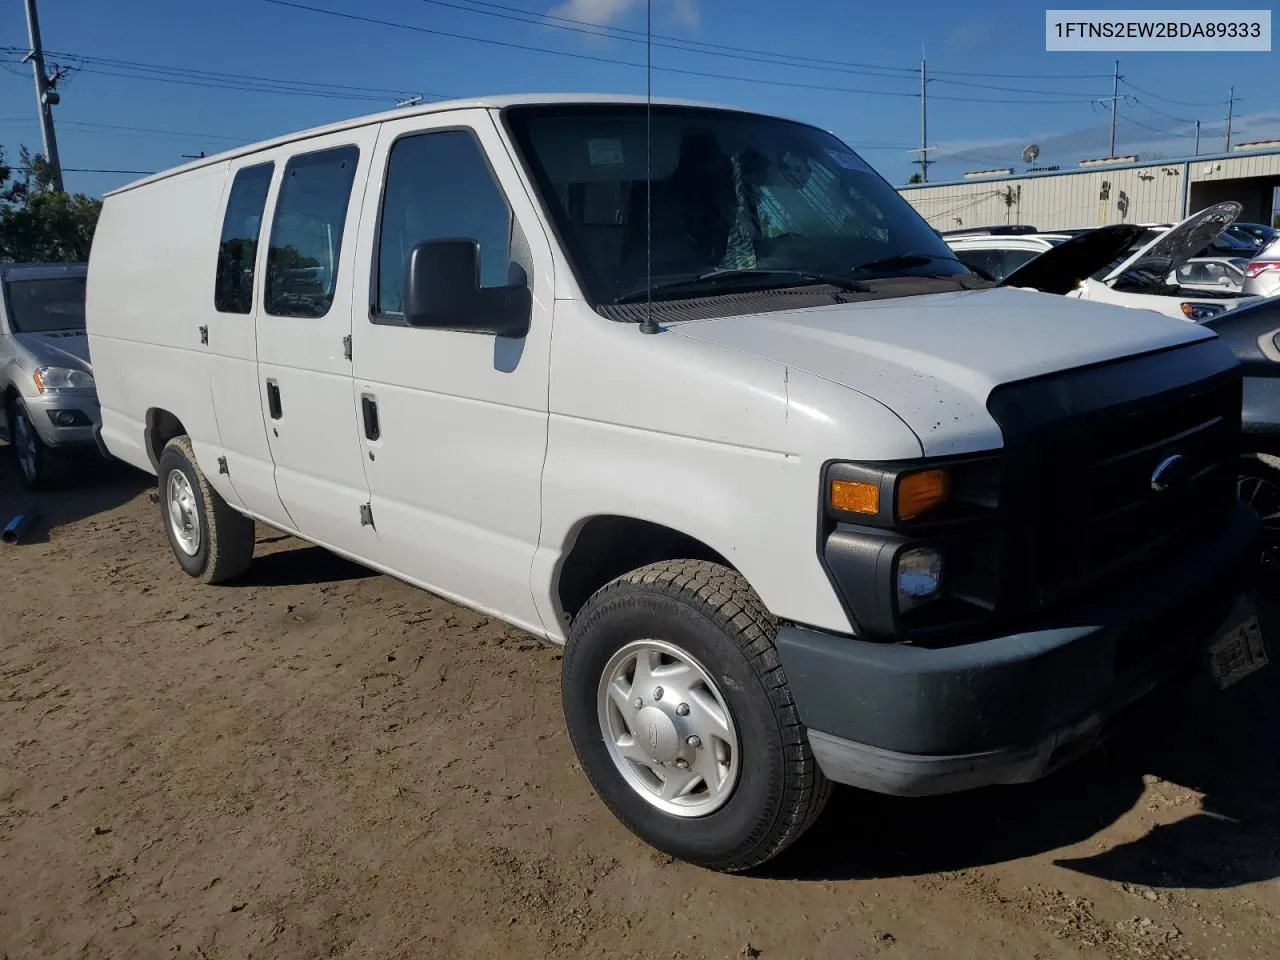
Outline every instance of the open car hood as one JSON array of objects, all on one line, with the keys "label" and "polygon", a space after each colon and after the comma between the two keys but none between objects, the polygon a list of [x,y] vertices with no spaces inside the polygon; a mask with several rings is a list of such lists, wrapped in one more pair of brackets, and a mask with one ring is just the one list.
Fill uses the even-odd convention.
[{"label": "open car hood", "polygon": [[1108,284],[1127,272],[1136,270],[1161,278],[1176,270],[1211,244],[1237,219],[1243,206],[1237,201],[1225,201],[1210,206],[1191,215],[1137,251],[1101,279]]},{"label": "open car hood", "polygon": [[1087,231],[1040,254],[1006,276],[1000,285],[1029,288],[1060,295],[1070,293],[1083,281],[1124,253],[1145,232],[1145,228],[1131,224],[1116,224]]}]

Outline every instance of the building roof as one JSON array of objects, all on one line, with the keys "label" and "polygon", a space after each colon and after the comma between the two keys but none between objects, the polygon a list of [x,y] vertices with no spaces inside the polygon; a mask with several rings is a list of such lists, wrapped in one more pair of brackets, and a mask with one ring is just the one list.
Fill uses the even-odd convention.
[{"label": "building roof", "polygon": [[651,98],[632,95],[579,93],[575,94],[519,94],[436,101],[351,118],[240,146],[138,179],[106,193],[108,197],[166,178],[293,142],[364,126],[417,116],[466,109],[500,109],[512,106],[570,104],[643,104],[650,102],[656,106],[688,106],[742,112],[744,108],[715,103],[674,98]]},{"label": "building roof", "polygon": [[1220,160],[1238,161],[1246,157],[1271,156],[1280,156],[1280,148],[1266,149],[1233,150],[1229,153],[1218,153],[1125,163],[1100,164],[1043,172],[1027,172],[981,178],[972,176],[953,180],[904,184],[896,186],[897,191],[904,192],[941,187],[960,186],[971,186],[975,183],[996,183],[1001,181],[1046,179],[1056,177],[1079,175],[1090,175],[1120,170],[1156,167],[1178,166]]}]

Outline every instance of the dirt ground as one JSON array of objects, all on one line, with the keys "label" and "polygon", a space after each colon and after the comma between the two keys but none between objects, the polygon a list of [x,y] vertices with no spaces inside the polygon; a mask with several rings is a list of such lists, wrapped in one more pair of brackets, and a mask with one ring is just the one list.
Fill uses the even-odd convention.
[{"label": "dirt ground", "polygon": [[[34,957],[761,958],[1239,958],[1280,957],[1280,669],[1273,667],[1220,694],[1196,693],[1163,720],[1125,735],[1108,750],[1038,784],[928,800],[891,800],[841,790],[811,835],[757,876],[727,877],[667,860],[628,834],[597,801],[576,764],[558,710],[558,653],[511,629],[262,528],[256,562],[242,583],[209,589],[186,579],[170,555],[145,475],[109,466],[84,477],[76,490],[36,498],[44,518],[22,545],[0,547],[0,960]],[[0,450],[0,524],[26,504],[6,450]]]}]

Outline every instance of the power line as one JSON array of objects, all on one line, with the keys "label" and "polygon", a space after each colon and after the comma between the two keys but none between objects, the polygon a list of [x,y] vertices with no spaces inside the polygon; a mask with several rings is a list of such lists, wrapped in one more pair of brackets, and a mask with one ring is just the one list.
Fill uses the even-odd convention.
[{"label": "power line", "polygon": [[[377,88],[220,72],[79,54],[62,51],[49,51],[50,55],[84,64],[82,72],[118,77],[249,92],[262,92],[340,100],[356,100],[380,102],[404,97],[409,91],[402,88]],[[442,94],[417,94],[434,99],[446,99]],[[0,52],[18,53],[14,47],[0,47]]]},{"label": "power line", "polygon": [[[517,49],[592,62],[642,69],[646,67],[644,63],[538,46],[493,38],[480,37],[312,6],[290,0],[262,0],[269,4],[343,19],[416,32],[451,39],[482,43],[510,49]],[[652,70],[674,74],[774,86],[876,96],[887,96],[903,98],[917,98],[919,93],[854,88],[723,74],[672,67],[656,67]],[[934,99],[963,102],[998,103],[1020,103],[1041,105],[1078,103],[1088,101],[1072,99],[1050,100],[1002,100],[979,98],[938,96]]]},{"label": "power line", "polygon": [[1139,93],[1169,103],[1182,106],[1215,106],[1221,101],[1195,102],[1177,100],[1157,94],[1139,87],[1126,79],[1122,78],[1122,82]]},{"label": "power line", "polygon": [[[636,42],[644,42],[645,32],[621,27],[599,25],[587,21],[544,13],[526,8],[483,0],[463,0],[464,5],[439,0],[417,0],[421,2],[543,26],[565,25],[564,29],[617,39],[635,38]],[[780,58],[833,68],[846,72],[881,71],[883,75],[914,79],[917,71],[913,68],[871,64],[754,49],[687,39],[670,35],[654,34],[656,46],[667,46],[671,43],[684,45],[679,49],[703,48],[737,54],[745,53]],[[1082,79],[1111,76],[1109,74],[1010,74],[955,71],[932,71],[942,75],[1016,79]],[[494,13],[477,8],[490,8],[504,13]],[[513,14],[526,14],[522,18]]]}]

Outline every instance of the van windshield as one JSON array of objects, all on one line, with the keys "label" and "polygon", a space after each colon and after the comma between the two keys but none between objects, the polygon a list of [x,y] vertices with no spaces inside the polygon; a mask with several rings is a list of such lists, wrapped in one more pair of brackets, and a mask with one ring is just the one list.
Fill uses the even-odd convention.
[{"label": "van windshield", "polygon": [[599,304],[626,302],[649,289],[646,239],[651,232],[652,295],[655,300],[784,287],[822,280],[857,284],[887,277],[927,277],[972,275],[914,209],[858,156],[833,135],[800,123],[726,110],[664,105],[652,106],[650,147],[647,152],[645,104],[607,105],[512,106],[503,114],[588,298]]},{"label": "van windshield", "polygon": [[41,279],[11,280],[5,284],[6,303],[11,333],[34,333],[85,329],[85,279],[81,277],[51,277]]}]

